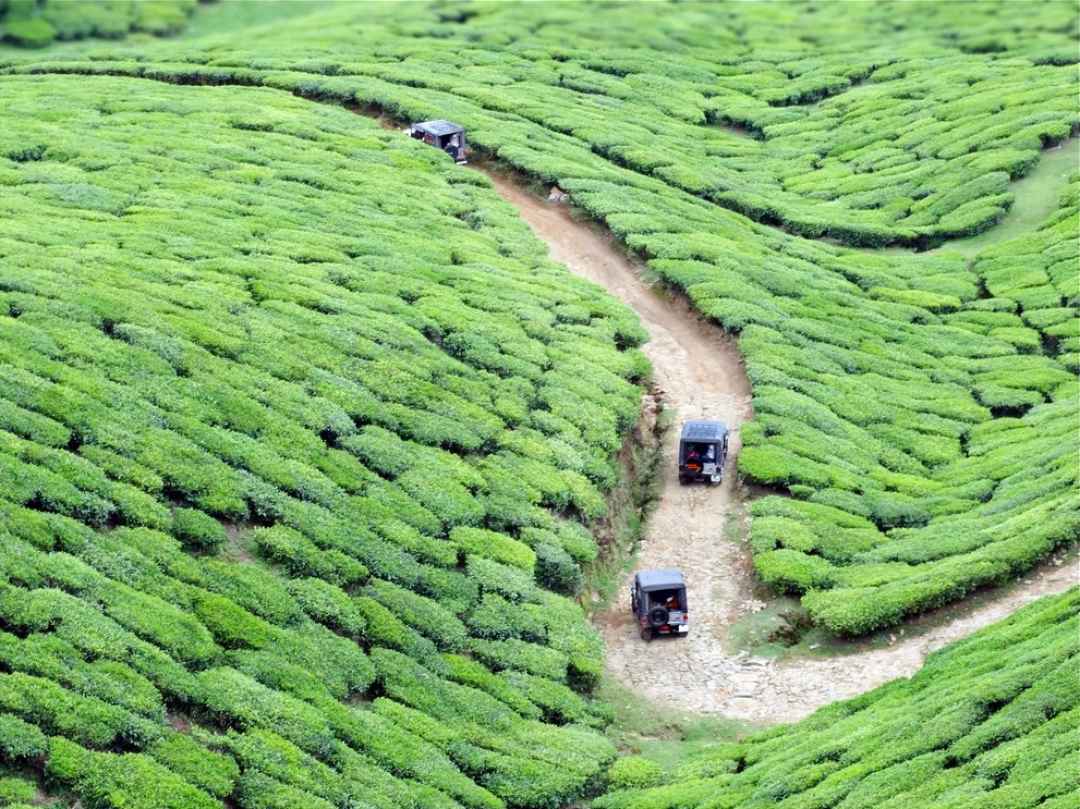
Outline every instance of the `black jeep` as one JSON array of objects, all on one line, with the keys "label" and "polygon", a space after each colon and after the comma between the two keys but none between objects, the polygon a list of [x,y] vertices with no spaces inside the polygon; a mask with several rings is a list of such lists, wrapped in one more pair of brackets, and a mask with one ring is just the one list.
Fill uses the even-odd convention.
[{"label": "black jeep", "polygon": [[721,483],[728,446],[728,430],[722,422],[714,421],[689,421],[684,424],[680,438],[677,463],[680,483],[684,484],[700,480],[714,484]]},{"label": "black jeep", "polygon": [[631,608],[639,626],[642,639],[649,641],[656,635],[685,635],[688,631],[688,612],[685,582],[681,573],[674,570],[639,571],[635,576],[631,592]]},{"label": "black jeep", "polygon": [[452,157],[458,163],[465,163],[467,148],[465,130],[461,125],[442,119],[416,123],[412,124],[408,131],[410,136],[442,150]]}]

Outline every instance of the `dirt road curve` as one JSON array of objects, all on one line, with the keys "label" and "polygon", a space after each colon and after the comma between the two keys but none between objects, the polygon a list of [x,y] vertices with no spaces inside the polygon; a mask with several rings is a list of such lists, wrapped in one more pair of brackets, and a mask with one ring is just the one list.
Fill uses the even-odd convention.
[{"label": "dirt road curve", "polygon": [[[727,629],[753,606],[753,581],[747,545],[725,539],[725,524],[736,515],[740,492],[733,473],[719,487],[681,486],[672,467],[678,430],[669,430],[664,451],[662,495],[646,529],[637,564],[637,568],[678,567],[687,577],[692,627],[689,637],[642,642],[629,611],[629,576],[612,607],[596,619],[607,645],[607,666],[614,676],[635,692],[678,711],[717,715],[757,722],[795,721],[825,704],[861,693],[894,678],[914,674],[929,652],[1005,616],[1035,597],[1064,590],[1077,581],[1075,566],[1046,564],[1004,593],[984,599],[983,606],[953,611],[953,619],[939,622],[931,615],[927,626],[905,632],[883,649],[853,643],[845,653],[829,657],[788,659],[781,661],[725,651]],[[550,203],[530,193],[513,180],[488,173],[500,195],[514,205],[536,235],[548,244],[551,256],[575,273],[599,284],[638,313],[651,338],[645,347],[667,410],[675,410],[676,424],[691,418],[721,419],[734,428],[750,415],[750,386],[736,346],[716,327],[702,321],[685,303],[666,299],[641,279],[640,265],[627,258],[610,237],[597,228],[575,220],[565,204]],[[732,471],[739,446],[737,433],[727,461]]]}]

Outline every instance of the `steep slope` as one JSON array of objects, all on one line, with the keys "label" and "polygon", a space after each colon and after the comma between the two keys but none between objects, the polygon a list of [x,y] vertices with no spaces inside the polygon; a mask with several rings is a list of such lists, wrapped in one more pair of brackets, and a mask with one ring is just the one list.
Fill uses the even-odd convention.
[{"label": "steep slope", "polygon": [[601,646],[571,596],[597,546],[581,522],[602,515],[622,435],[637,418],[645,359],[634,347],[644,336],[630,311],[545,259],[543,248],[478,175],[445,163],[440,154],[341,111],[268,90],[181,88],[135,78],[4,77],[0,89],[11,118],[0,137],[0,564],[0,753],[95,807],[299,806],[440,807],[551,806],[574,798],[615,752],[598,732],[608,713],[587,697],[601,670]]},{"label": "steep slope", "polygon": [[[931,35],[893,6],[813,42],[786,34],[781,52],[745,57],[779,29],[752,11],[682,6],[649,37],[652,48],[685,48],[660,77],[629,58],[624,9],[597,16],[570,7],[521,23],[481,4],[348,7],[273,30],[178,45],[98,48],[0,60],[0,92],[12,123],[0,135],[0,544],[0,757],[21,770],[18,798],[41,772],[85,806],[552,806],[587,792],[614,753],[598,732],[610,715],[587,695],[602,667],[598,638],[568,598],[597,549],[581,523],[601,514],[614,451],[637,414],[643,332],[628,311],[557,269],[482,181],[424,149],[314,100],[422,117],[460,117],[478,145],[531,176],[559,183],[707,316],[738,337],[754,387],[755,420],[743,432],[742,474],[787,495],[758,501],[752,532],[758,570],[768,583],[800,593],[815,620],[838,633],[861,633],[1018,575],[1079,533],[1076,488],[1075,194],[1029,242],[994,247],[970,269],[961,256],[874,255],[783,233],[781,228],[857,243],[920,243],[989,226],[1009,205],[1007,181],[1075,127],[1072,9],[1050,4],[1003,28],[996,7],[968,6]],[[731,29],[734,57],[681,73],[712,35]],[[876,112],[915,98],[933,110],[928,132]],[[731,796],[773,801],[798,790],[794,780],[760,791],[747,780]],[[978,770],[929,770],[943,790],[962,777],[987,793]],[[879,37],[900,23],[888,55],[848,36],[857,28]],[[175,87],[110,74],[184,84],[256,85],[242,88]],[[746,123],[762,141],[709,128]],[[777,212],[757,206],[755,187],[778,199]],[[891,162],[914,175],[892,183]],[[857,801],[887,792],[876,780]]]},{"label": "steep slope", "polygon": [[[562,8],[521,23],[467,5],[345,8],[298,19],[285,30],[268,29],[257,50],[245,52],[232,36],[142,53],[120,49],[52,61],[11,60],[7,72],[122,73],[175,82],[268,85],[318,100],[383,109],[405,118],[453,117],[468,126],[472,141],[512,167],[568,190],[574,203],[605,223],[668,283],[686,292],[699,310],[738,337],[753,387],[755,420],[744,431],[740,470],[746,477],[792,496],[757,503],[752,531],[758,572],[773,587],[804,594],[813,620],[839,634],[858,634],[898,623],[914,613],[961,599],[975,588],[1012,579],[1078,535],[1074,468],[1075,366],[1042,348],[1036,329],[1016,326],[1010,304],[988,295],[961,255],[877,255],[791,235],[733,212],[667,172],[643,170],[583,135],[590,117],[566,100],[559,72],[576,57],[572,38],[553,45],[544,30],[572,32],[595,61],[599,20]],[[933,148],[916,138],[903,160],[939,187],[883,185],[868,210],[932,201],[941,217],[964,206],[1005,205],[998,186],[1036,160],[1041,143],[1066,136],[1075,124],[1075,66],[1063,55],[1074,36],[1060,28],[1076,11],[1051,4],[1028,21],[1033,40],[1013,40],[984,19],[1000,48],[950,45],[915,21],[896,43],[895,57],[856,86],[846,84],[820,104],[800,105],[791,126],[832,133],[806,153],[782,153],[777,165],[828,159],[838,139],[893,139],[897,120],[832,113],[873,91],[875,108],[891,109],[901,96],[926,97],[935,120]],[[657,84],[645,65],[610,67],[620,89],[654,100],[649,112],[633,107],[631,117],[650,132],[636,143],[681,176],[693,170],[692,158],[662,143],[682,125],[654,104],[695,86],[694,71]],[[784,39],[785,48],[842,60],[874,38],[876,12],[851,24],[865,33],[811,44]],[[718,94],[720,78],[748,71],[768,86],[791,87],[803,73],[775,75],[764,62],[720,66],[706,82]],[[711,17],[695,6],[679,7],[670,23],[674,41],[695,25],[724,31],[731,9]],[[578,89],[574,100],[604,105],[604,130],[622,138],[621,101]],[[1021,139],[981,141],[953,156],[944,154],[961,141],[959,128],[980,134],[1001,127]],[[1051,285],[1039,308],[1075,312],[1076,293]],[[746,48],[773,31],[751,15],[745,21]],[[1037,88],[1013,101],[990,90],[1014,82]],[[614,26],[610,59],[625,59],[626,27]],[[721,150],[702,158],[718,171],[739,163]],[[984,158],[1008,170],[983,188]],[[985,80],[984,106],[968,106],[963,96]],[[855,168],[875,183],[882,166],[858,159]],[[946,189],[978,192],[977,198],[942,202]],[[561,119],[558,126],[535,120],[535,104]],[[695,66],[700,52],[686,44],[676,58]],[[698,139],[671,135],[681,142],[708,142],[708,126]],[[1061,239],[1059,262],[1076,243]],[[868,121],[885,127],[866,136]],[[827,163],[841,175],[855,169]],[[1012,429],[1019,416],[1030,429]],[[832,217],[849,222],[846,209]]]}]

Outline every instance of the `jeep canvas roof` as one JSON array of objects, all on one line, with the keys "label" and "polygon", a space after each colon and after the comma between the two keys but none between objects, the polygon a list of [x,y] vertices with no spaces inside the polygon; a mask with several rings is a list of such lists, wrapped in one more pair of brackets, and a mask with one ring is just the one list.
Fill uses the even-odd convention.
[{"label": "jeep canvas roof", "polygon": [[721,441],[728,431],[724,423],[717,421],[688,421],[683,426],[681,436],[682,440],[701,441]]},{"label": "jeep canvas roof", "polygon": [[420,130],[437,137],[454,134],[463,131],[463,127],[455,123],[442,119],[438,119],[414,124],[413,127]]},{"label": "jeep canvas roof", "polygon": [[651,570],[638,572],[636,577],[642,591],[649,592],[654,590],[684,588],[685,584],[682,574],[676,570]]}]

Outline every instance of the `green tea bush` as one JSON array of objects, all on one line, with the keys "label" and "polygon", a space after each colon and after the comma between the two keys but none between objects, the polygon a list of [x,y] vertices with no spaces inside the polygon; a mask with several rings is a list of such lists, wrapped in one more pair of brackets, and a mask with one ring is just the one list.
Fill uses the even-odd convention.
[{"label": "green tea bush", "polygon": [[[122,38],[132,31],[145,31],[160,35],[175,34],[184,27],[197,6],[196,0],[166,0],[152,4],[143,4],[123,0],[106,3],[96,3],[85,0],[74,0],[67,2],[34,3],[21,0],[10,0],[0,12],[0,22],[3,26],[5,37],[17,45],[36,47],[48,45],[55,39],[65,40],[98,37],[106,39]],[[28,29],[35,32],[33,36],[27,34]]]},{"label": "green tea bush", "polygon": [[275,779],[277,784],[286,784],[314,795],[340,803],[345,796],[345,786],[341,775],[330,767],[313,758],[276,733],[266,730],[255,730],[240,734],[228,734],[226,741],[227,747],[245,771],[249,779],[255,778],[257,782],[248,781],[242,789],[249,792],[272,792],[276,787],[274,782],[258,783],[258,778]]},{"label": "green tea bush", "polygon": [[483,592],[497,593],[512,601],[531,601],[537,598],[537,589],[532,577],[518,568],[502,564],[481,556],[466,556],[466,568],[471,578],[477,582]]},{"label": "green tea bush", "polygon": [[612,790],[635,789],[643,789],[658,785],[663,779],[663,771],[659,764],[654,761],[638,756],[627,756],[617,760],[610,768],[607,776],[609,785]]},{"label": "green tea bush", "polygon": [[308,616],[336,631],[346,635],[355,637],[362,636],[366,627],[366,623],[358,608],[344,591],[325,581],[314,578],[294,579],[287,585],[290,593]]},{"label": "green tea bush", "polygon": [[255,530],[253,540],[260,551],[271,561],[280,563],[294,576],[309,576],[325,579],[334,584],[351,584],[363,580],[368,574],[367,568],[360,562],[335,549],[321,551],[316,544],[299,532],[285,526],[278,525],[272,528]]},{"label": "green tea bush", "polygon": [[0,714],[0,754],[5,763],[21,763],[33,761],[46,753],[48,744],[46,735],[35,725],[28,723],[10,713]]},{"label": "green tea bush", "polygon": [[536,573],[539,583],[551,590],[575,596],[581,589],[583,584],[583,574],[580,566],[562,546],[548,543],[538,543],[534,548],[536,559]]},{"label": "green tea bush", "polygon": [[104,748],[128,739],[136,743],[151,741],[162,732],[150,722],[141,719],[127,711],[95,697],[83,696],[56,685],[48,680],[16,672],[0,675],[0,707],[48,732],[70,735],[82,743]]},{"label": "green tea bush", "polygon": [[535,676],[511,669],[502,673],[506,683],[512,687],[524,698],[542,710],[544,720],[560,724],[581,724],[595,727],[604,725],[609,719],[597,705],[591,705],[570,687],[546,678]]},{"label": "green tea bush", "polygon": [[[374,652],[374,659],[386,694],[430,715],[419,714],[410,718],[408,724],[430,728],[420,734],[442,744],[448,740],[442,737],[448,732],[447,724],[457,727],[466,722],[471,729],[475,723],[505,730],[513,726],[516,717],[504,703],[481,690],[457,684],[439,682],[430,671],[404,655],[384,649]],[[429,730],[441,727],[440,731]]]},{"label": "green tea bush", "polygon": [[[550,13],[538,7],[522,17],[489,10],[444,37],[388,35],[381,17],[340,36],[358,53],[377,42],[409,42],[400,60],[334,66],[290,62],[288,46],[272,67],[292,70],[262,80],[319,99],[356,98],[411,117],[450,113],[469,125],[472,141],[519,169],[569,190],[576,205],[605,222],[668,282],[684,290],[701,311],[741,336],[759,419],[745,429],[740,468],[746,476],[837,509],[820,523],[796,515],[800,526],[785,536],[767,532],[755,545],[781,556],[758,558],[778,585],[800,592],[832,587],[837,603],[874,599],[880,587],[892,585],[899,609],[851,609],[879,617],[847,624],[866,628],[892,621],[1000,578],[998,573],[912,567],[906,589],[898,566],[884,571],[863,556],[898,531],[958,521],[969,550],[1005,551],[985,525],[990,514],[1034,515],[1035,500],[997,499],[992,490],[973,497],[951,485],[973,429],[994,418],[1025,415],[1067,384],[1069,359],[1043,354],[1066,331],[1067,313],[1028,324],[1026,311],[1068,310],[1065,225],[1075,194],[1026,247],[994,248],[975,271],[992,297],[983,297],[957,256],[875,256],[780,235],[718,209],[724,207],[808,237],[826,236],[853,244],[927,244],[989,228],[1013,203],[1006,184],[1035,165],[1039,149],[1068,135],[1077,124],[1065,101],[1063,40],[1054,32],[1068,14],[1057,5],[1025,23],[1037,35],[1030,41],[1003,32],[992,14],[938,16],[934,29],[913,25],[884,53],[875,13],[838,20],[844,45],[826,37],[812,48],[786,38],[783,25],[743,10],[719,13],[755,22],[731,36],[730,55],[686,58],[687,42],[724,27],[664,8],[667,55],[653,42],[648,60],[629,59],[619,43],[640,46],[638,30],[651,11],[640,10],[631,29],[607,14],[602,41],[575,49],[576,16],[561,19],[559,42],[538,38],[530,49],[506,49],[504,33]],[[573,592],[577,574],[529,526],[528,506],[539,503],[593,513],[595,498],[570,471],[556,476],[544,456],[490,458],[489,493],[455,474],[439,491],[401,459],[416,449],[393,435],[398,425],[367,406],[360,438],[346,438],[361,457],[443,515],[441,530],[477,525],[477,499],[492,509],[493,527],[531,546],[542,583]],[[569,384],[540,398],[548,408],[532,418],[541,431],[573,444],[585,437],[608,446],[613,424],[593,407],[597,392]],[[536,378],[543,361],[530,349],[496,350],[489,335],[462,335],[444,306],[422,308],[451,352],[498,374]],[[529,592],[525,583],[478,559],[514,564],[505,542],[497,556],[470,551],[469,567],[482,588],[516,600]],[[449,80],[441,69],[466,29],[474,53],[503,66],[499,81],[477,64],[474,77]],[[553,324],[587,325],[588,306],[558,306],[534,333],[546,335]],[[320,43],[329,20],[349,22],[347,11],[314,16],[290,36]],[[484,428],[438,439],[448,446],[474,447]],[[745,126],[755,139],[700,127],[701,121]],[[231,74],[246,82],[271,68],[250,60]],[[837,512],[870,519],[856,530],[837,531]],[[1012,575],[1038,545],[1027,544],[1002,569]],[[790,52],[761,54],[758,38],[786,42]],[[507,473],[524,482],[524,496],[502,487]],[[1011,62],[987,58],[985,49],[1009,51]],[[1042,267],[1027,269],[1021,256],[1039,254]],[[967,87],[970,98],[956,97],[953,83]],[[864,46],[854,58],[849,44],[863,37]],[[913,98],[928,115],[912,115]]]},{"label": "green tea bush", "polygon": [[355,603],[366,624],[365,637],[372,642],[384,647],[399,650],[418,660],[433,660],[437,654],[435,643],[413,629],[400,619],[389,609],[374,599],[366,596],[360,596],[355,599]]},{"label": "green tea bush", "polygon": [[214,552],[224,544],[226,537],[225,531],[221,524],[201,511],[194,509],[177,509],[173,514],[173,520],[171,530],[172,534],[183,543],[194,550],[201,551]]},{"label": "green tea bush", "polygon": [[[104,226],[122,246],[92,260],[109,278],[75,274],[44,245],[19,238],[15,283],[3,285],[0,350],[0,579],[1,642],[6,758],[39,767],[88,805],[196,805],[225,798],[239,805],[501,806],[512,800],[551,806],[579,797],[610,759],[611,749],[562,725],[570,715],[597,728],[610,718],[588,696],[599,658],[580,608],[557,602],[558,629],[541,610],[544,586],[571,587],[580,561],[596,557],[587,528],[546,508],[597,514],[614,475],[611,455],[636,415],[642,366],[634,347],[644,336],[628,312],[556,267],[489,190],[420,145],[391,136],[351,115],[273,93],[259,100],[233,89],[195,101],[188,90],[117,77],[70,96],[62,125],[37,114],[68,83],[23,85],[21,122],[37,132],[5,132],[5,165],[46,171],[62,190],[38,197],[33,176],[6,202],[22,221],[34,205],[48,238],[92,253]],[[161,176],[160,157],[126,117],[153,115],[184,159]],[[417,211],[377,209],[422,189],[434,241],[414,237]],[[507,667],[532,671],[531,692],[560,682],[542,709],[496,672]],[[85,772],[107,766],[143,779],[99,796]],[[424,740],[433,723],[470,723],[461,750]],[[50,755],[34,727],[110,756],[99,761],[62,746]],[[76,133],[101,115],[116,125],[87,153]],[[224,235],[219,226],[256,198],[256,218]],[[559,769],[549,750],[582,747],[580,766]],[[270,744],[264,752],[220,743],[220,731]],[[484,658],[443,658],[475,642],[495,642]],[[174,777],[200,791],[156,799]],[[48,229],[55,217],[75,217],[79,236]],[[549,713],[553,736],[518,730]],[[164,232],[155,224],[181,206],[190,216]],[[166,721],[178,709],[191,723],[190,737]],[[304,751],[291,769],[272,764],[286,750]],[[349,181],[328,180],[322,161],[334,163]],[[98,215],[129,203],[129,221]],[[221,132],[236,134],[223,154],[214,153]],[[51,149],[22,155],[39,134]],[[378,711],[346,707],[381,696]]]},{"label": "green tea bush", "polygon": [[475,554],[493,559],[498,562],[519,567],[527,571],[532,572],[536,563],[536,554],[526,545],[510,537],[482,529],[456,527],[450,533],[450,540],[458,546],[463,554]]},{"label": "green tea bush", "polygon": [[74,792],[85,805],[97,809],[119,809],[129,807],[133,809],[150,809],[155,806],[164,809],[216,809],[220,802],[144,754],[114,754],[89,751],[61,737],[50,738],[46,775]]},{"label": "green tea bush", "polygon": [[512,638],[502,640],[473,639],[469,645],[469,651],[479,659],[495,669],[515,669],[547,677],[552,680],[564,680],[566,676],[567,659],[560,651]]},{"label": "green tea bush", "polygon": [[246,809],[284,809],[297,806],[313,807],[313,809],[331,809],[335,805],[320,797],[280,782],[258,771],[252,771],[242,776],[238,785],[238,804]]},{"label": "green tea bush", "polygon": [[16,806],[28,806],[37,797],[37,784],[25,778],[8,776],[0,776],[0,801],[5,807]]},{"label": "green tea bush", "polygon": [[232,669],[220,668],[204,671],[198,677],[202,690],[201,702],[208,713],[218,724],[243,730],[249,728],[277,728],[300,747],[314,753],[325,753],[333,741],[334,736],[326,719],[314,708],[289,696],[273,690]]},{"label": "green tea bush", "polygon": [[787,547],[759,554],[755,559],[755,566],[763,581],[781,591],[803,592],[807,590],[828,588],[834,581],[833,567],[827,560]]},{"label": "green tea bush", "polygon": [[485,593],[475,608],[466,617],[471,633],[476,637],[496,639],[510,637],[518,637],[524,640],[541,641],[546,639],[547,630],[543,620],[496,593]]},{"label": "green tea bush", "polygon": [[485,691],[527,719],[538,719],[541,714],[540,710],[505,680],[494,674],[487,668],[473,659],[458,655],[445,655],[443,659],[448,668],[449,676],[453,681]]},{"label": "green tea bush", "polygon": [[147,753],[157,761],[183,777],[188,782],[219,798],[227,797],[234,791],[236,780],[239,775],[239,769],[232,757],[209,749],[182,733],[174,732],[168,734],[147,749]]},{"label": "green tea bush", "polygon": [[[1070,194],[1039,234],[987,252],[971,277],[957,256],[876,256],[781,234],[719,209],[724,207],[801,235],[859,244],[928,244],[992,225],[1013,203],[1007,184],[1037,162],[1039,149],[1066,136],[1077,126],[1065,100],[1065,56],[1047,56],[1067,14],[1056,6],[1027,21],[1035,41],[1002,32],[994,15],[939,17],[940,36],[913,24],[883,52],[872,12],[837,21],[843,37],[807,44],[786,39],[783,22],[761,20],[732,38],[733,52],[723,57],[684,54],[691,32],[718,30],[718,18],[753,18],[751,11],[721,12],[709,25],[672,11],[680,39],[656,35],[676,50],[639,63],[618,49],[659,12],[644,9],[606,26],[603,40],[575,50],[576,16],[560,20],[570,44],[539,39],[533,49],[504,49],[504,33],[550,13],[539,8],[520,18],[492,10],[445,37],[383,35],[389,17],[376,17],[356,31],[348,10],[310,16],[270,66],[250,59],[215,75],[215,80],[260,81],[323,100],[353,98],[412,117],[451,112],[470,127],[472,142],[526,172],[558,183],[584,211],[603,221],[705,314],[739,335],[755,391],[756,421],[745,429],[739,469],[747,476],[813,502],[828,490],[828,502],[873,522],[857,535],[816,524],[811,554],[852,569],[893,532],[968,516],[963,535],[984,537],[982,513],[999,513],[1005,502],[983,503],[949,487],[974,426],[999,417],[1024,416],[1049,398],[1062,399],[1070,379],[1065,315],[1027,323],[1026,311],[1068,310]],[[555,473],[549,455],[488,456],[487,489],[451,470],[440,488],[431,486],[439,460],[418,466],[417,434],[461,451],[489,439],[491,426],[456,408],[470,434],[373,407],[368,398],[352,450],[442,517],[432,529],[493,528],[538,550],[528,510],[538,503],[597,515],[598,501],[575,467]],[[560,371],[558,389],[540,386],[535,426],[561,442],[609,446],[630,410],[601,385],[583,386]],[[466,336],[453,322],[454,304],[414,297],[454,359],[474,361],[490,373],[536,379],[543,356],[501,326]],[[291,61],[291,49],[322,38],[329,20],[340,23],[354,53],[404,40],[423,47],[392,63],[327,64]],[[880,611],[880,620],[898,620],[940,597],[913,594],[927,590],[956,597],[998,577],[979,574],[915,586],[932,571],[912,568],[912,599],[905,609]],[[821,564],[815,575],[778,575],[778,583],[797,592],[832,588],[872,599],[877,585],[847,589],[846,582],[878,580],[874,568],[827,577]],[[494,85],[486,66],[468,80],[450,81],[434,66],[459,57],[457,38],[467,29],[472,50],[503,66]],[[527,327],[553,347],[552,326],[592,328],[590,306],[563,303]],[[544,549],[541,581],[571,593],[578,577],[566,561]],[[382,372],[367,385],[401,403],[415,401],[423,387],[418,381],[394,388]],[[469,561],[482,588],[518,598],[525,583],[499,590],[494,568]],[[794,538],[761,539],[762,547],[807,553],[808,539],[800,530]],[[757,37],[786,42],[791,53],[761,55]],[[701,121],[745,125],[752,140],[717,127],[701,131]],[[986,57],[987,41],[1010,54],[1011,62]],[[76,58],[63,69],[93,71],[95,60]],[[914,97],[930,112],[926,119],[908,115]],[[1012,499],[1009,508],[1028,515],[1035,502]],[[198,59],[188,60],[185,76],[199,76]],[[953,84],[969,87],[970,98],[956,97]],[[858,59],[847,46],[866,37]],[[494,221],[486,209],[469,221]],[[493,561],[507,563],[510,544]]]},{"label": "green tea bush", "polygon": [[437,602],[387,582],[375,581],[364,591],[372,598],[396,614],[402,616],[402,620],[427,637],[441,649],[450,650],[460,650],[467,640],[467,627],[455,616],[444,608]]},{"label": "green tea bush", "polygon": [[[557,184],[707,316],[738,336],[754,391],[755,419],[743,428],[742,474],[782,491],[755,503],[751,539],[762,575],[802,596],[814,620],[836,633],[863,633],[1016,576],[1074,537],[1076,322],[1075,185],[1036,232],[983,250],[969,269],[959,254],[873,254],[849,246],[929,245],[989,228],[1013,205],[1008,182],[1032,170],[1042,148],[1074,132],[1075,8],[1046,2],[1018,17],[1000,4],[922,7],[678,6],[567,8],[422,4],[315,8],[284,25],[205,40],[0,56],[5,122],[0,149],[0,597],[9,711],[55,735],[136,752],[101,760],[142,780],[99,798],[79,773],[97,762],[70,749],[67,785],[87,805],[139,805],[173,774],[213,795],[227,789],[227,761],[196,772],[193,749],[172,749],[166,716],[178,708],[200,723],[246,735],[276,732],[305,755],[278,769],[251,752],[227,797],[240,805],[366,802],[374,806],[554,806],[577,800],[605,771],[613,753],[596,732],[612,715],[588,695],[602,672],[602,643],[569,598],[598,549],[583,523],[603,515],[616,452],[639,412],[645,333],[631,312],[556,266],[481,176],[452,166],[438,153],[327,103],[376,107],[404,120],[447,116],[466,124],[474,146],[535,179]],[[175,31],[191,4],[8,4],[0,27],[44,41],[44,24],[72,36]],[[717,796],[713,774],[745,779],[725,805],[770,805],[842,770],[832,748],[807,771],[769,773],[721,756],[671,784],[673,806]],[[937,747],[906,769],[869,781],[852,805],[934,770]],[[38,702],[10,683],[42,680]],[[636,805],[655,809],[659,793],[642,792]]]},{"label": "green tea bush", "polygon": [[194,611],[199,620],[212,634],[216,643],[225,649],[246,648],[260,649],[270,645],[274,637],[273,628],[266,622],[246,610],[228,598],[214,594],[207,594],[194,600]]},{"label": "green tea bush", "polygon": [[0,633],[0,661],[11,670],[51,679],[86,696],[96,697],[149,718],[158,718],[163,710],[161,696],[152,683],[125,664],[118,661],[100,660],[86,663],[74,645],[52,634],[35,633],[21,639],[6,633]]}]

